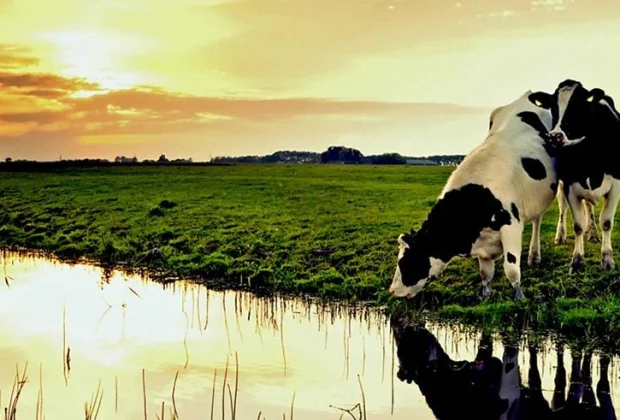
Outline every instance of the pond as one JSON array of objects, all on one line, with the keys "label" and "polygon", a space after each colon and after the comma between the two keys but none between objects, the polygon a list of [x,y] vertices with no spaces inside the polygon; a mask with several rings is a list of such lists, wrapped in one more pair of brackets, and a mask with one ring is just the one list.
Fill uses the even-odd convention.
[{"label": "pond", "polygon": [[[387,318],[378,310],[314,303],[299,299],[256,297],[248,293],[215,291],[183,281],[165,284],[89,265],[70,265],[39,257],[5,253],[1,260],[4,280],[0,286],[0,407],[22,418],[85,419],[85,411],[98,411],[98,418],[141,419],[171,418],[174,411],[179,419],[385,419],[432,419],[443,410],[445,418],[462,418],[471,413],[477,418],[513,418],[512,413],[576,405],[599,405],[607,418],[615,418],[613,395],[618,388],[613,360],[556,349],[553,343],[536,350],[502,345],[501,341],[427,323],[423,329]],[[493,413],[481,414],[481,407]]]}]

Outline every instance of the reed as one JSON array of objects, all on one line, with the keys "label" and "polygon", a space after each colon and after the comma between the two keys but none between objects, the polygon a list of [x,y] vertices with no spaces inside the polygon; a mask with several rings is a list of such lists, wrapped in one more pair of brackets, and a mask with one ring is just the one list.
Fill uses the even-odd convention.
[{"label": "reed", "polygon": [[222,420],[225,420],[225,405],[226,385],[229,362],[228,355],[227,355],[225,368],[224,377],[222,388],[222,397],[221,401],[222,413]]},{"label": "reed", "polygon": [[281,311],[280,324],[280,334],[281,348],[283,357],[284,369],[284,376],[286,376],[287,370],[287,364],[285,348],[284,341],[284,313],[285,312]]},{"label": "reed", "polygon": [[37,396],[36,415],[36,420],[43,420],[43,392],[42,371],[42,362],[40,363],[39,376],[39,391]]},{"label": "reed", "polygon": [[8,407],[5,407],[5,420],[16,420],[16,415],[17,405],[22,391],[27,381],[26,372],[27,372],[28,362],[26,362],[24,368],[23,372],[21,376],[19,374],[19,368],[16,364],[16,373],[8,403]]},{"label": "reed", "polygon": [[147,409],[147,405],[146,386],[145,369],[142,369],[142,376],[143,404],[143,408],[144,420],[148,420]]},{"label": "reed", "polygon": [[290,413],[290,419],[293,420],[294,412],[294,408],[295,398],[296,392],[293,392],[291,404]]},{"label": "reed", "polygon": [[215,388],[217,373],[217,368],[215,368],[214,373],[212,389],[211,403],[210,420],[213,420],[214,418],[214,412]]},{"label": "reed", "polygon": [[67,356],[66,333],[66,303],[67,302],[63,303],[62,322],[62,348],[63,370],[63,376],[65,381],[65,385],[68,385],[67,364]]},{"label": "reed", "polygon": [[238,391],[239,375],[239,370],[238,353],[239,352],[235,351],[235,389],[233,405],[233,410],[232,414],[233,420],[234,420],[236,416],[237,402]]},{"label": "reed", "polygon": [[176,386],[178,378],[179,372],[178,370],[175,375],[175,378],[173,384],[171,399],[173,407],[173,412],[175,417],[178,417],[178,413],[176,405],[175,396]]},{"label": "reed", "polygon": [[358,373],[357,377],[362,399],[362,420],[367,420],[366,411],[366,401],[365,394],[361,380],[361,378],[359,374]]},{"label": "reed", "polygon": [[230,384],[227,384],[227,388],[229,397],[230,408],[231,412],[231,416],[233,420],[234,420],[235,416],[234,413],[233,400],[232,393],[231,389]]},{"label": "reed", "polygon": [[103,397],[103,390],[101,387],[101,380],[99,380],[98,387],[89,404],[88,402],[85,402],[85,420],[96,420],[100,410],[101,404]]},{"label": "reed", "polygon": [[395,373],[395,341],[393,335],[392,336],[391,340],[392,348],[391,373],[391,415],[395,414],[394,413],[395,393],[394,379]]}]

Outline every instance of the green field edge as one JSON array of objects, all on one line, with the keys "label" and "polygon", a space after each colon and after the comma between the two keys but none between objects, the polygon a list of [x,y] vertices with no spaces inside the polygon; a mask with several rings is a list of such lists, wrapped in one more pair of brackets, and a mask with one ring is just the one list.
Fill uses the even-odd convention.
[{"label": "green field edge", "polygon": [[429,321],[448,329],[455,329],[472,335],[481,333],[498,334],[512,341],[538,343],[548,340],[582,351],[593,350],[612,355],[620,355],[620,301],[613,296],[596,298],[591,300],[576,298],[561,298],[550,301],[538,298],[518,301],[498,295],[483,301],[476,299],[458,303],[446,303],[444,297],[435,292],[424,292],[414,299],[410,300],[381,297],[377,299],[353,300],[334,295],[326,295],[296,290],[292,287],[264,284],[253,286],[249,283],[236,282],[224,279],[207,279],[199,277],[181,276],[145,265],[133,266],[117,262],[105,261],[86,256],[76,258],[57,255],[50,250],[3,244],[0,248],[4,262],[12,256],[40,258],[57,261],[70,265],[81,264],[93,266],[110,271],[118,271],[126,275],[136,275],[162,284],[185,280],[218,291],[230,291],[249,292],[259,297],[272,296],[302,300],[306,302],[327,305],[343,305],[349,307],[364,307],[381,311],[386,317],[404,322],[422,325]]},{"label": "green field edge", "polygon": [[[541,264],[530,268],[526,258],[532,226],[524,228],[521,257],[522,286],[527,302],[514,302],[512,289],[498,261],[490,300],[481,302],[478,297],[482,287],[477,262],[470,258],[454,258],[440,277],[428,284],[424,293],[410,301],[392,298],[387,291],[396,265],[398,235],[422,224],[454,168],[450,167],[427,167],[352,165],[294,165],[290,164],[187,167],[145,167],[81,168],[17,173],[0,171],[0,248],[37,250],[65,262],[92,262],[102,267],[145,273],[161,283],[181,278],[213,288],[250,291],[259,295],[275,294],[382,307],[390,314],[415,318],[423,310],[437,319],[500,332],[528,330],[541,335],[558,334],[615,351],[620,345],[614,337],[620,337],[620,267],[607,271],[600,268],[600,244],[586,242],[586,272],[573,276],[567,275],[573,246],[571,214],[567,213],[568,238],[565,244],[553,245],[558,215],[556,202],[548,209],[541,224]],[[620,229],[613,229],[612,241],[616,249],[620,243]],[[620,211],[615,222],[620,224]]]}]

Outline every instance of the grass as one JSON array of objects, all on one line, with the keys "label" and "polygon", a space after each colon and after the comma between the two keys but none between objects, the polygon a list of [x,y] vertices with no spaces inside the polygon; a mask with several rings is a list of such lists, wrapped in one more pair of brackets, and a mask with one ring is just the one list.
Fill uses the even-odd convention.
[{"label": "grass", "polygon": [[[174,277],[194,278],[215,287],[238,288],[387,304],[394,313],[419,306],[419,302],[393,301],[386,292],[396,263],[397,235],[421,224],[454,167],[359,166],[355,165],[241,165],[213,167],[117,167],[55,170],[46,173],[4,172],[0,178],[0,244],[47,251],[69,260],[85,257],[106,265],[145,269]],[[481,288],[477,264],[471,259],[453,259],[441,278],[430,284],[423,297],[427,308],[438,308],[435,313],[445,319],[457,319],[468,323],[501,326],[505,320],[521,319],[530,325],[579,334],[612,327],[609,322],[617,322],[620,333],[620,284],[618,269],[604,273],[599,267],[599,244],[586,243],[586,272],[570,278],[567,274],[573,242],[570,234],[568,245],[552,245],[558,211],[555,202],[542,224],[542,265],[532,268],[523,263],[523,291],[530,300],[520,304],[512,301],[512,290],[498,263],[491,301],[480,304],[477,297]],[[522,262],[526,260],[531,226],[525,228]],[[612,242],[619,244],[618,228]]]}]

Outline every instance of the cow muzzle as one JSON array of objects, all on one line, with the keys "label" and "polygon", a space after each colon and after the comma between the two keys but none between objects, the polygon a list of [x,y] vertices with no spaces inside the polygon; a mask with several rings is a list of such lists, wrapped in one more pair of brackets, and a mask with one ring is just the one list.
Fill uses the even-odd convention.
[{"label": "cow muzzle", "polygon": [[561,145],[565,145],[568,141],[568,140],[566,136],[563,132],[553,132],[549,134],[553,142],[558,143]]}]

